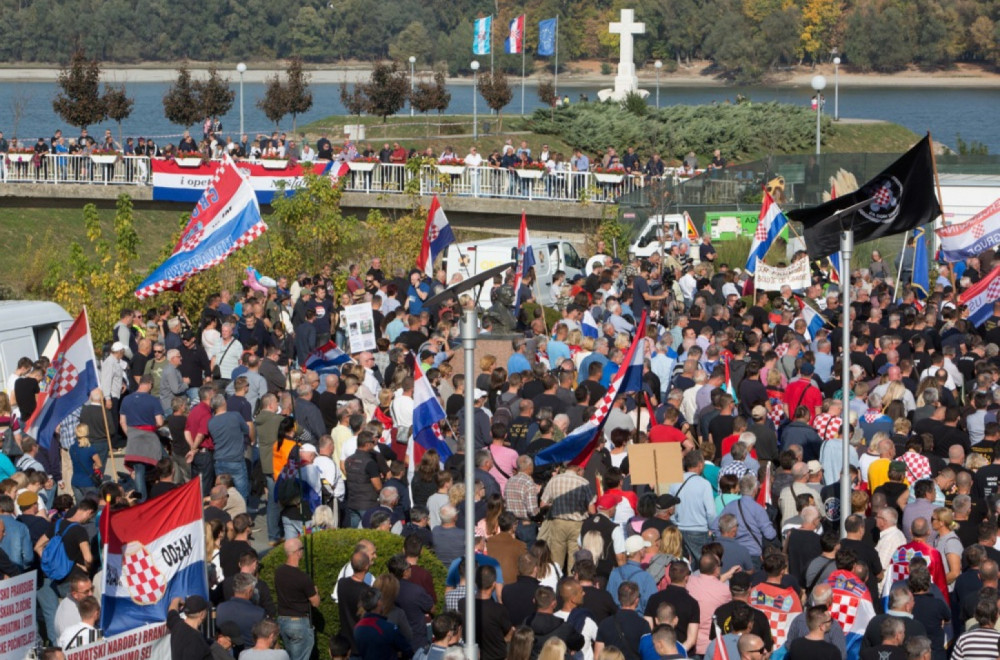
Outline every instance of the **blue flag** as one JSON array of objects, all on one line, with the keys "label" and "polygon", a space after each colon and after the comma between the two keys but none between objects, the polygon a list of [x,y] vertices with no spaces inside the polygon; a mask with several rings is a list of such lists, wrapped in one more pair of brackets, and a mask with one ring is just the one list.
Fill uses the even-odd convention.
[{"label": "blue flag", "polygon": [[490,47],[491,41],[492,16],[481,18],[474,20],[474,31],[472,49],[473,55],[488,55],[491,51]]},{"label": "blue flag", "polygon": [[557,23],[557,18],[544,20],[539,22],[539,40],[537,52],[538,56],[550,56],[554,55],[556,47]]},{"label": "blue flag", "polygon": [[929,281],[929,270],[928,255],[926,239],[926,232],[924,227],[919,227],[914,230],[915,245],[914,252],[912,282],[913,288],[917,297],[921,299],[926,299],[930,288]]}]

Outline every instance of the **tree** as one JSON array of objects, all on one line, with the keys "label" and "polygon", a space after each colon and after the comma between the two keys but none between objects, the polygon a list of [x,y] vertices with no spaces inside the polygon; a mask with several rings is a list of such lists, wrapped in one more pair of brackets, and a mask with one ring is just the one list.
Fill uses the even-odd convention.
[{"label": "tree", "polygon": [[558,97],[555,88],[553,81],[547,81],[539,83],[537,92],[539,100],[547,107],[553,107]]},{"label": "tree", "polygon": [[384,123],[388,116],[395,114],[404,106],[409,96],[409,84],[408,73],[399,69],[395,62],[390,63],[380,62],[373,68],[369,82],[361,85],[362,90],[367,101],[366,110],[371,114],[382,118]]},{"label": "tree", "polygon": [[360,84],[356,84],[353,88],[348,88],[347,82],[342,82],[340,88],[340,99],[346,110],[352,115],[357,115],[359,118],[366,108],[367,101]]},{"label": "tree", "polygon": [[264,97],[258,100],[256,105],[265,115],[270,120],[277,126],[283,117],[288,114],[288,105],[286,97],[286,89],[277,74],[268,78],[267,82],[267,86]]},{"label": "tree", "polygon": [[167,91],[163,98],[164,113],[166,118],[171,122],[185,127],[189,127],[202,119],[203,116],[197,89],[192,80],[190,72],[186,64],[182,64],[177,70],[178,76],[175,82]]},{"label": "tree", "polygon": [[134,107],[134,98],[128,96],[124,82],[120,87],[113,87],[105,84],[105,92],[102,100],[105,105],[107,117],[116,122],[118,127],[119,139],[119,143],[122,144],[122,122],[130,116]]},{"label": "tree", "polygon": [[235,92],[229,88],[229,80],[221,77],[214,66],[208,69],[208,79],[203,81],[197,81],[193,83],[193,89],[197,96],[203,117],[222,117],[232,108],[235,98]]},{"label": "tree", "polygon": [[53,101],[53,109],[63,120],[73,126],[83,128],[100,122],[107,116],[103,100],[100,94],[100,64],[95,60],[88,60],[81,50],[77,50],[72,56],[69,66],[61,70],[58,79],[58,84],[62,91],[58,93]]},{"label": "tree", "polygon": [[439,71],[434,74],[434,85],[436,93],[436,104],[433,109],[437,110],[439,115],[443,113],[449,107],[452,95],[447,89],[445,75]]},{"label": "tree", "polygon": [[431,60],[434,48],[434,43],[422,21],[413,21],[397,35],[389,47],[389,57],[397,61],[408,61],[410,56],[415,56],[418,63],[425,63]]},{"label": "tree", "polygon": [[425,80],[418,82],[410,99],[411,105],[419,112],[423,114],[432,110],[437,110],[439,114],[446,110],[451,101],[451,94],[446,90],[444,73],[436,72],[433,83]]},{"label": "tree", "polygon": [[498,69],[492,72],[480,75],[477,84],[478,89],[488,106],[498,114],[498,132],[502,132],[502,109],[513,99],[513,91],[504,72]]},{"label": "tree", "polygon": [[814,63],[818,63],[829,53],[830,49],[837,41],[837,34],[841,25],[843,6],[841,0],[807,0],[802,10],[801,47],[805,55],[809,57]]},{"label": "tree", "polygon": [[296,129],[297,115],[305,113],[313,106],[313,95],[309,88],[310,75],[303,71],[302,59],[298,57],[291,57],[286,71],[287,81],[285,87],[285,96],[288,112],[293,118],[293,133]]}]

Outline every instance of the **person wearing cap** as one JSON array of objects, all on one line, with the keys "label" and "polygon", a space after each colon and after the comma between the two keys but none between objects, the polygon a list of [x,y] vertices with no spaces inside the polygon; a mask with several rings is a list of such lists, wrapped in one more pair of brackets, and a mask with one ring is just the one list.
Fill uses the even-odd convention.
[{"label": "person wearing cap", "polygon": [[621,493],[609,493],[605,492],[596,502],[596,514],[588,517],[582,524],[580,532],[580,541],[581,547],[586,536],[591,533],[598,534],[601,538],[603,550],[602,554],[594,559],[599,574],[606,577],[610,575],[614,568],[623,565],[626,561],[624,528],[613,520],[616,508],[622,499]]},{"label": "person wearing cap", "polygon": [[209,604],[202,596],[192,595],[186,598],[175,597],[169,605],[166,624],[170,633],[171,660],[213,660],[211,648],[200,630],[209,613]]},{"label": "person wearing cap", "polygon": [[642,532],[652,528],[660,534],[669,527],[675,526],[671,519],[675,512],[677,506],[681,500],[673,495],[665,493],[657,497],[654,516],[645,520],[642,526]]},{"label": "person wearing cap", "polygon": [[127,391],[123,361],[127,350],[127,345],[117,341],[112,344],[110,352],[101,364],[100,375],[100,385],[104,400],[105,408],[112,413],[112,423],[111,432],[114,437],[119,437],[118,423],[121,397]]},{"label": "person wearing cap", "polygon": [[623,606],[618,597],[618,587],[625,582],[631,582],[636,584],[639,590],[639,602],[637,607],[638,611],[645,611],[647,602],[652,595],[656,593],[657,587],[652,577],[642,568],[640,561],[646,548],[651,548],[651,544],[639,535],[633,535],[627,538],[624,545],[625,563],[615,568],[608,578],[607,589],[615,599],[616,604]]}]

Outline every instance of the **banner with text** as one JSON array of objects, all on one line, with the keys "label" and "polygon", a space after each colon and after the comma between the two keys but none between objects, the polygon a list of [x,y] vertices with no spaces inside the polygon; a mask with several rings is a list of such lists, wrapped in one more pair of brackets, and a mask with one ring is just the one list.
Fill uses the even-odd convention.
[{"label": "banner with text", "polygon": [[35,645],[37,637],[36,610],[36,570],[16,577],[0,581],[0,658],[24,658]]},{"label": "banner with text", "polygon": [[773,267],[759,261],[754,276],[755,280],[754,285],[757,290],[768,291],[780,291],[784,285],[788,285],[794,290],[807,288],[811,283],[810,262],[805,258],[801,258],[785,268]]},{"label": "banner with text", "polygon": [[371,302],[345,306],[345,318],[348,328],[349,349],[352,354],[362,351],[374,351],[376,347],[376,340]]},{"label": "banner with text", "polygon": [[166,625],[161,623],[142,627],[80,647],[66,651],[65,656],[67,660],[171,660],[170,637]]},{"label": "banner with text", "polygon": [[[151,160],[153,195],[155,201],[198,202],[218,168],[218,162],[198,162],[191,166],[183,165],[177,160],[156,158]],[[279,168],[275,168],[272,160],[265,165],[264,161],[257,163],[238,161],[237,166],[248,174],[260,204],[270,204],[281,183],[286,195],[291,195],[295,189],[302,185],[304,171],[310,171],[318,176],[327,173],[330,167],[329,161],[302,164],[290,162]]]}]

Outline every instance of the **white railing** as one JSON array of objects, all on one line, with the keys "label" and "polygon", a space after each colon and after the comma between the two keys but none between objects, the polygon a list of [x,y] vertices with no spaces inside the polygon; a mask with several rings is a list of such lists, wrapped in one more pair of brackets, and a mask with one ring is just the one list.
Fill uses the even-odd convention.
[{"label": "white railing", "polygon": [[[376,194],[401,194],[412,189],[422,195],[438,194],[482,198],[502,198],[543,201],[610,203],[643,187],[645,182],[642,176],[568,171],[522,170],[483,166],[479,167],[423,165],[417,174],[402,164],[354,163],[344,176],[346,192]],[[7,154],[0,156],[0,180],[9,183],[24,183],[110,185],[147,185],[151,179],[151,165],[149,157],[133,156],[103,156],[54,154],[48,153],[37,158],[32,154]]]}]

